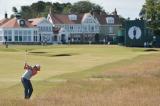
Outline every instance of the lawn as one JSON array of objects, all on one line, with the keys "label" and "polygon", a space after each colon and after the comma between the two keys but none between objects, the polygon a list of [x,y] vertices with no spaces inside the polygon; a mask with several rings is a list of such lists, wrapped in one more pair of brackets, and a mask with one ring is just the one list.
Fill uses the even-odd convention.
[{"label": "lawn", "polygon": [[[9,48],[5,48],[2,46],[0,46],[0,68],[1,66],[0,75],[0,105],[4,105],[6,106],[11,105],[15,106],[17,105],[21,106],[23,104],[27,106],[41,105],[70,106],[104,106],[108,105],[113,106],[135,106],[139,105],[158,106],[160,98],[160,65],[160,52],[154,49],[140,48],[129,48],[120,46],[96,45],[62,45],[40,46],[15,46],[10,45]],[[23,88],[20,81],[20,78],[24,71],[23,67],[25,59],[25,50],[27,50],[27,62],[32,65],[37,64],[41,64],[42,68],[38,75],[32,78],[33,85],[34,89],[33,95],[31,100],[27,101],[23,100]]]}]

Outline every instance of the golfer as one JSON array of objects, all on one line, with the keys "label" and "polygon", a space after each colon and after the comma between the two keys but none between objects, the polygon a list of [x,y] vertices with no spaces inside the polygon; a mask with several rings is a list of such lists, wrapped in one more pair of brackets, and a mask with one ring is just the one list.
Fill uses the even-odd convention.
[{"label": "golfer", "polygon": [[28,99],[31,97],[33,90],[32,86],[31,81],[30,82],[31,77],[37,74],[37,71],[40,71],[40,65],[38,64],[32,67],[30,66],[26,63],[25,64],[24,69],[26,70],[24,74],[22,76],[21,80],[24,87],[24,92],[25,96],[24,94],[25,97],[23,98]]}]

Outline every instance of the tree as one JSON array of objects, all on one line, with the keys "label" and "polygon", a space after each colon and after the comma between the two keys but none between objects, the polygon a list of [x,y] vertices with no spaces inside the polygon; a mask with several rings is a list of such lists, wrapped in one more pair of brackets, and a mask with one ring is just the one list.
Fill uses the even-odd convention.
[{"label": "tree", "polygon": [[102,12],[105,12],[105,10],[103,10],[103,8],[101,6],[94,4],[92,8],[93,11],[99,14]]},{"label": "tree", "polygon": [[143,19],[147,20],[148,27],[152,28],[154,30],[154,34],[160,34],[160,20],[159,22],[160,18],[160,0],[146,0],[146,2],[143,6],[139,14],[139,16]]},{"label": "tree", "polygon": [[22,6],[21,9],[20,15],[21,13],[22,18],[27,19],[31,18],[32,16],[33,18],[32,9],[29,7],[31,6]]},{"label": "tree", "polygon": [[89,12],[93,10],[97,12],[101,12],[104,11],[102,7],[93,3],[92,3],[88,1],[80,1],[76,3],[75,2],[71,9],[71,12],[76,13],[84,13]]},{"label": "tree", "polygon": [[66,14],[70,13],[71,11],[72,5],[69,3],[68,3],[63,10],[63,13]]},{"label": "tree", "polygon": [[33,3],[31,6],[31,7],[35,14],[35,15],[40,16],[41,13],[44,12],[45,8],[45,2],[41,1],[40,1],[36,3]]},{"label": "tree", "polygon": [[[21,6],[20,15],[21,13],[22,18],[26,19],[40,17],[46,17],[48,14],[50,10],[51,9],[53,13],[64,14],[75,13],[79,14],[80,13],[84,13],[92,11],[99,13],[104,11],[102,7],[96,4],[92,3],[88,1],[80,1],[72,5],[71,3],[57,3],[59,2],[54,3],[48,2],[38,1],[37,3],[33,3],[29,6]],[[12,9],[14,13],[18,13],[18,12],[16,7],[12,7],[14,8]],[[13,14],[12,17],[14,16]]]},{"label": "tree", "polygon": [[80,1],[76,3],[75,3],[72,8],[71,11],[71,12],[76,13],[83,13],[88,12],[92,10],[92,3],[91,3],[88,1]]},{"label": "tree", "polygon": [[12,11],[13,11],[15,15],[16,13],[17,15],[18,11],[16,7],[12,7]]}]

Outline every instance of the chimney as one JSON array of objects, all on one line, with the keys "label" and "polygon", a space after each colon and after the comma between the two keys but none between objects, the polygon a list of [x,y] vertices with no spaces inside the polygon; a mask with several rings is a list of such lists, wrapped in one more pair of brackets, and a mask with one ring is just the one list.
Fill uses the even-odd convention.
[{"label": "chimney", "polygon": [[5,19],[9,18],[8,17],[8,15],[5,11]]},{"label": "chimney", "polygon": [[117,15],[117,11],[115,7],[114,15]]}]

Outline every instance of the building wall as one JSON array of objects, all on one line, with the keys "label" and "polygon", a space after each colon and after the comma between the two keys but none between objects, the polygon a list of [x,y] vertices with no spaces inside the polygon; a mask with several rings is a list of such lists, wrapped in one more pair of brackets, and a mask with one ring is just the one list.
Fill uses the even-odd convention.
[{"label": "building wall", "polygon": [[[81,23],[77,24],[55,24],[52,19],[51,21],[51,17],[50,13],[48,16],[48,20],[54,25],[52,26],[59,28],[63,28],[68,32],[69,36],[68,35],[69,42],[90,42],[88,41],[97,42],[103,42],[108,40],[112,40],[118,36],[118,32],[120,29],[122,25],[115,24],[120,22],[117,22],[117,18],[115,18],[112,16],[111,15],[107,17],[106,15],[106,23],[103,23],[103,25],[100,25],[100,23],[97,18],[92,15],[93,14],[85,13],[81,21]],[[103,22],[105,22],[104,20]]]},{"label": "building wall", "polygon": [[0,33],[0,41],[1,43],[5,42],[12,43],[18,42],[16,43],[34,43],[32,42],[38,43],[40,39],[39,35],[38,30],[37,28],[1,28],[0,31],[1,35]]},{"label": "building wall", "polygon": [[100,36],[100,41],[103,42],[104,42],[104,38],[106,42],[111,41],[113,41],[118,35],[118,31],[121,29],[122,25],[101,25],[100,28],[100,34],[99,32]]},{"label": "building wall", "polygon": [[41,21],[37,24],[37,26],[39,33],[40,38],[40,42],[50,43],[54,43],[53,36],[53,25],[47,20],[45,19]]}]

